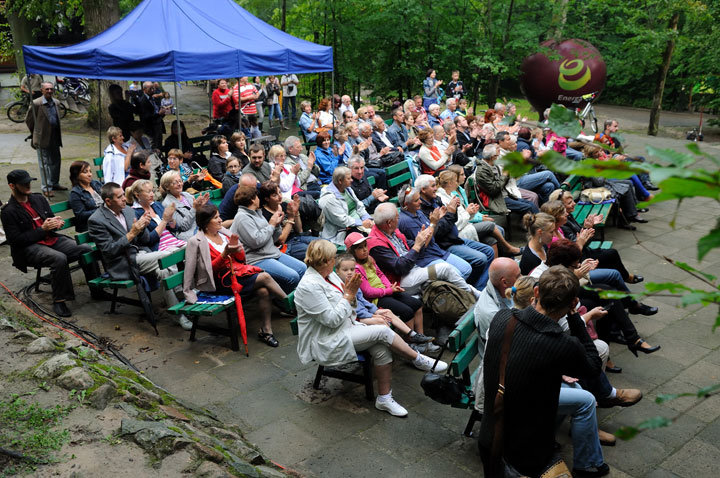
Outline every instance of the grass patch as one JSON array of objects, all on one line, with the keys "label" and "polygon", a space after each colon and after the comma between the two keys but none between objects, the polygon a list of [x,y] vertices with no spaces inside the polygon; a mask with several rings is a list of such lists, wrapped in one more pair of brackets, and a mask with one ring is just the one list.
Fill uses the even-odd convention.
[{"label": "grass patch", "polygon": [[70,439],[69,431],[65,429],[58,429],[64,417],[71,411],[73,407],[64,407],[57,405],[51,408],[43,408],[34,403],[29,403],[14,393],[8,401],[0,401],[0,442],[4,448],[24,456],[24,459],[15,459],[5,464],[0,460],[3,470],[1,476],[9,476],[33,469],[35,465],[40,464],[52,463],[58,461],[54,454]]}]

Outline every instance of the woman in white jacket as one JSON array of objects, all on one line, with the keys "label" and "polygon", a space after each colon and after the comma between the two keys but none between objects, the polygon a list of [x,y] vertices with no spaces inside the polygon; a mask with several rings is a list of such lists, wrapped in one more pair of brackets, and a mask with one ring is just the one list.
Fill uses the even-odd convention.
[{"label": "woman in white jacket", "polygon": [[123,134],[121,129],[112,125],[107,131],[107,135],[109,143],[104,152],[104,158],[102,163],[103,179],[104,183],[113,182],[121,186],[126,176],[126,172],[129,168],[132,155],[136,148],[135,144],[130,145],[126,150],[123,146]]},{"label": "woman in white jacket", "polygon": [[[434,360],[411,349],[404,340],[389,327],[381,325],[366,325],[356,320],[355,306],[357,293],[361,280],[360,274],[355,273],[345,285],[334,271],[336,246],[325,240],[315,240],[309,245],[305,261],[308,267],[295,292],[295,304],[298,314],[298,354],[303,365],[313,361],[326,366],[334,366],[357,361],[357,351],[368,351],[373,358],[374,372],[378,385],[378,395],[375,405],[378,409],[403,418],[409,413],[391,397],[392,357],[391,350],[412,361],[413,365],[422,370],[429,371],[433,366]],[[441,373],[448,368],[446,362],[438,361],[435,371]]]},{"label": "woman in white jacket", "polygon": [[[514,255],[520,254],[521,250],[508,242],[504,236],[504,231],[500,226],[496,225],[490,216],[479,213],[479,205],[471,202],[466,209],[461,201],[457,208],[458,219],[456,225],[461,238],[479,241],[492,247],[498,258],[498,243],[506,253]],[[437,182],[439,187],[437,193],[445,206],[455,197],[451,193],[458,188],[458,174],[450,169],[442,172],[438,175]]]}]

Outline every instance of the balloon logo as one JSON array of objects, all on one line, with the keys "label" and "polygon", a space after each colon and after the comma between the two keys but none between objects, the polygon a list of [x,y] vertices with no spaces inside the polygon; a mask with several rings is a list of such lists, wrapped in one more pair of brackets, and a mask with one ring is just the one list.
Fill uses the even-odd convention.
[{"label": "balloon logo", "polygon": [[[563,89],[567,91],[573,91],[581,88],[591,80],[591,71],[589,67],[585,65],[584,60],[578,59],[570,60],[566,59],[561,64],[559,68],[558,84]],[[576,76],[584,69],[583,75],[576,79],[569,79],[567,78]]]}]

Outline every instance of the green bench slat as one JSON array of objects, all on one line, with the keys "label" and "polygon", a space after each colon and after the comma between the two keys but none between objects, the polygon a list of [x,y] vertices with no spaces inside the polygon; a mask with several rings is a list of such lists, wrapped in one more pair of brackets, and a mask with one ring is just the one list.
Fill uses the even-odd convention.
[{"label": "green bench slat", "polygon": [[211,190],[209,195],[210,199],[221,199],[223,198],[222,189],[216,189],[218,188]]},{"label": "green bench slat", "polygon": [[62,230],[67,229],[74,226],[75,224],[76,219],[74,216],[69,218],[65,218],[64,221],[63,226],[59,229]]},{"label": "green bench slat", "polygon": [[474,317],[474,308],[471,308],[463,317],[460,322],[451,333],[448,337],[449,341],[448,348],[451,352],[458,352],[463,346],[463,345],[475,330]]},{"label": "green bench slat", "polygon": [[297,336],[299,334],[298,327],[298,321],[297,317],[290,321],[290,323],[292,334]]},{"label": "green bench slat", "polygon": [[175,287],[182,286],[183,284],[184,271],[180,271],[167,277],[161,280],[164,287],[168,290],[174,289]]},{"label": "green bench slat", "polygon": [[91,240],[88,232],[82,232],[75,235],[76,243],[78,244],[85,244],[91,242]]},{"label": "green bench slat", "polygon": [[405,171],[405,170],[409,171],[410,170],[409,166],[406,161],[402,161],[398,163],[387,168],[386,169],[386,173],[388,177],[399,172]]},{"label": "green bench slat", "polygon": [[185,257],[185,248],[182,248],[158,260],[159,265],[160,269],[165,269],[173,265],[175,265],[183,261]]},{"label": "green bench slat", "polygon": [[373,176],[369,176],[367,179],[370,186],[374,186],[375,182],[375,177]]},{"label": "green bench slat", "polygon": [[468,368],[470,363],[478,355],[478,337],[476,333],[466,344],[464,348],[459,352],[453,360],[450,365],[451,372],[453,376],[460,377],[464,371]]},{"label": "green bench slat", "polygon": [[69,201],[64,201],[62,202],[56,203],[51,205],[50,207],[52,212],[56,214],[62,212],[72,209],[71,208],[69,204]]},{"label": "green bench slat", "polygon": [[388,179],[387,182],[389,187],[394,187],[395,185],[402,184],[406,182],[408,182],[412,183],[412,175],[410,171],[408,170],[407,172],[401,175]]},{"label": "green bench slat", "polygon": [[131,280],[113,280],[106,278],[99,277],[89,281],[90,284],[100,287],[105,288],[130,288],[135,286],[135,283]]},{"label": "green bench slat", "polygon": [[96,166],[101,166],[103,162],[104,158],[105,157],[97,157],[93,159],[93,164]]},{"label": "green bench slat", "polygon": [[179,303],[172,306],[167,309],[168,312],[172,314],[179,315],[182,313],[182,309],[186,306],[185,301],[183,301]]}]

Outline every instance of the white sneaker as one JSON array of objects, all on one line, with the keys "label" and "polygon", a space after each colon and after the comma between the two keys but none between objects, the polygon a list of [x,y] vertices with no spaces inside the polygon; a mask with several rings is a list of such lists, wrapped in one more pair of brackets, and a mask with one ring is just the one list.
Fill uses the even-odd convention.
[{"label": "white sneaker", "polygon": [[192,321],[191,321],[183,314],[179,316],[178,320],[178,324],[185,330],[191,330],[193,325]]},{"label": "white sneaker", "polygon": [[[425,355],[421,354],[411,363],[420,370],[428,372],[432,370],[434,363],[435,365],[435,360]],[[446,371],[448,367],[447,363],[443,361],[439,360],[436,365],[434,372],[437,373],[442,373]]]},{"label": "white sneaker", "polygon": [[394,416],[401,417],[405,417],[408,415],[408,411],[403,407],[399,404],[392,398],[382,401],[378,398],[375,403],[375,407],[379,410],[387,412]]},{"label": "white sneaker", "polygon": [[424,354],[425,353],[436,353],[440,351],[441,347],[431,342],[424,344],[426,345]]}]

